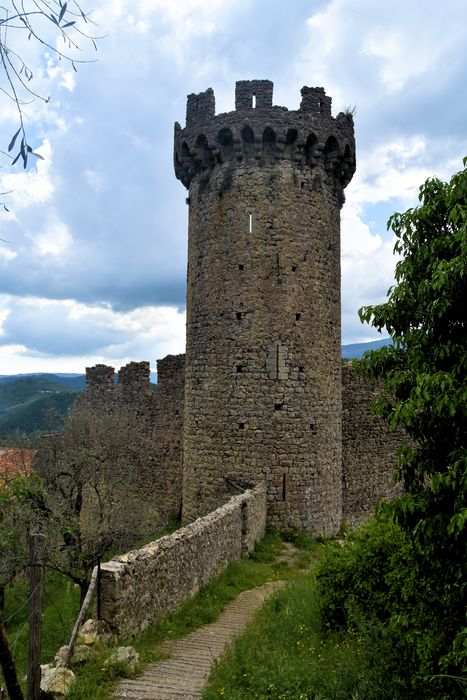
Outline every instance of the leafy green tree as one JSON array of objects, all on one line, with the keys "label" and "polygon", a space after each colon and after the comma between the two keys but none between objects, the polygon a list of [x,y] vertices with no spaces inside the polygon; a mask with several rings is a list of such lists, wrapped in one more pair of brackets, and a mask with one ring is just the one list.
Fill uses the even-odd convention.
[{"label": "leafy green tree", "polygon": [[0,665],[8,691],[10,697],[19,700],[23,699],[12,654],[8,643],[3,616],[5,587],[26,570],[29,559],[29,543],[28,536],[30,531],[42,529],[47,521],[48,513],[41,479],[35,474],[16,473],[12,475],[2,474],[0,478],[0,635]]},{"label": "leafy green tree", "polygon": [[40,477],[34,473],[30,475],[18,473],[11,476],[3,475],[0,479],[0,540],[2,555],[0,559],[0,616],[3,610],[4,588],[27,568],[29,553],[28,535],[31,530],[41,530],[47,522],[48,510],[45,501],[45,495]]},{"label": "leafy green tree", "polygon": [[[390,289],[385,303],[360,309],[360,318],[380,330],[387,329],[394,343],[366,355],[362,365],[372,378],[382,380],[384,389],[375,410],[393,426],[402,426],[414,442],[402,450],[400,472],[407,494],[392,505],[392,513],[407,535],[410,546],[390,576],[400,590],[400,604],[391,617],[391,623],[405,645],[405,655],[420,697],[459,697],[465,690],[467,647],[467,444],[467,157],[463,168],[446,183],[434,178],[428,179],[420,189],[420,205],[402,214],[395,213],[388,221],[397,238],[395,250],[401,257],[396,267],[396,284]],[[427,696],[419,689],[428,682]]]}]

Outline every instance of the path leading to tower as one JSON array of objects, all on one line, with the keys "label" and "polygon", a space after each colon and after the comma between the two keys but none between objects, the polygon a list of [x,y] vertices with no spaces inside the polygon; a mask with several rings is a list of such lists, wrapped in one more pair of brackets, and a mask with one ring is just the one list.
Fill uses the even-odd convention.
[{"label": "path leading to tower", "polygon": [[206,625],[178,640],[164,642],[157,648],[167,654],[168,658],[148,665],[145,671],[137,678],[122,681],[117,687],[113,697],[118,700],[199,700],[214,663],[222,654],[228,645],[245,630],[247,624],[265,600],[274,592],[285,585],[285,581],[274,581],[253,589],[244,591],[228,604],[215,622]]}]

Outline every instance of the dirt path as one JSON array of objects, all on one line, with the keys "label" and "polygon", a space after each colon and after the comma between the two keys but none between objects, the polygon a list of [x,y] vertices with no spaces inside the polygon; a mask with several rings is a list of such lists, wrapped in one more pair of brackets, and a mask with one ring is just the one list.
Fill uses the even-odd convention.
[{"label": "dirt path", "polygon": [[178,640],[165,642],[157,648],[168,654],[170,658],[150,664],[139,677],[121,682],[113,695],[116,700],[130,699],[135,700],[199,700],[214,663],[221,655],[227,646],[234,638],[242,633],[256,611],[273,592],[285,584],[281,581],[267,583],[260,587],[242,592],[226,606],[216,621],[201,628]]}]

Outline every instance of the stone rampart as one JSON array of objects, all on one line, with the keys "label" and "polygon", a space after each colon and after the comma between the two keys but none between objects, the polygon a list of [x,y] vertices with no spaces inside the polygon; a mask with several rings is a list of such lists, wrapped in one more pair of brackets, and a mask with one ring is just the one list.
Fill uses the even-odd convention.
[{"label": "stone rampart", "polygon": [[343,471],[342,489],[343,493],[343,520],[354,530],[370,518],[377,503],[382,499],[391,499],[401,493],[401,484],[394,481],[394,473],[398,460],[398,449],[407,438],[401,430],[391,431],[385,421],[371,413],[371,407],[378,394],[378,388],[372,386],[368,378],[355,371],[350,362],[343,365],[342,375],[343,435],[342,433]]},{"label": "stone rampart", "polygon": [[232,498],[223,506],[170,535],[165,536],[141,549],[116,557],[101,566],[101,611],[102,619],[118,637],[133,637],[137,635],[153,622],[176,608],[219,574],[227,564],[240,558],[245,553],[252,550],[255,544],[264,534],[266,522],[266,503],[264,486],[260,485]]}]

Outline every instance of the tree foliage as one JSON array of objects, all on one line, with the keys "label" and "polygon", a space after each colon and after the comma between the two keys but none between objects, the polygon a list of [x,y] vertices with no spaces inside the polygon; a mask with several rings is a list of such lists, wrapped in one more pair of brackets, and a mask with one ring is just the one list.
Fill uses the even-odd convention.
[{"label": "tree foliage", "polygon": [[3,595],[4,587],[25,571],[28,564],[29,550],[28,534],[32,530],[38,531],[44,528],[48,518],[48,513],[42,481],[36,474],[17,473],[11,476],[3,475],[0,479],[0,542],[2,554],[0,558],[0,616],[3,608]]},{"label": "tree foliage", "polygon": [[51,59],[67,64],[75,71],[80,63],[86,62],[81,51],[87,44],[97,50],[96,36],[90,14],[85,12],[75,0],[10,0],[0,6],[0,96],[14,105],[17,115],[17,125],[3,153],[13,165],[19,161],[26,168],[30,157],[43,158],[34,151],[28,140],[25,123],[25,107],[37,99],[47,103],[51,96],[42,93],[36,86],[44,72],[44,66],[37,67],[38,78],[35,74],[36,68],[27,59],[27,42],[38,45],[42,50],[41,63]]},{"label": "tree foliage", "polygon": [[393,504],[392,513],[407,535],[410,546],[399,565],[390,574],[399,587],[401,600],[391,619],[411,651],[415,682],[432,677],[442,684],[451,676],[462,677],[467,671],[467,630],[466,617],[467,595],[467,430],[467,171],[465,158],[464,168],[446,183],[434,178],[428,179],[420,189],[420,205],[401,214],[395,213],[388,222],[397,238],[395,251],[402,256],[396,267],[396,284],[390,289],[385,303],[360,309],[360,318],[380,330],[386,328],[394,343],[366,355],[362,367],[375,379],[382,379],[384,388],[375,410],[394,427],[402,426],[414,442],[402,451],[400,473],[407,493]]}]

